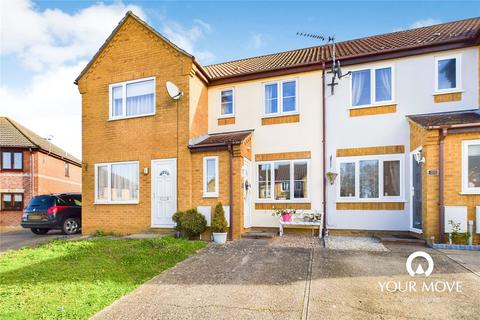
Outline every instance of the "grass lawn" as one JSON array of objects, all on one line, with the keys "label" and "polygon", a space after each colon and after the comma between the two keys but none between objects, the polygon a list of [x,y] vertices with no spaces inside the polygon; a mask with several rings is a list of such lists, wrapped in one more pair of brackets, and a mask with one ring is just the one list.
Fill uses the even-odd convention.
[{"label": "grass lawn", "polygon": [[102,237],[85,240],[73,241],[58,240],[37,247],[8,252],[0,256],[0,319],[85,319],[166,269],[172,267],[206,245],[202,242],[195,242],[169,237],[141,240],[116,240]]}]

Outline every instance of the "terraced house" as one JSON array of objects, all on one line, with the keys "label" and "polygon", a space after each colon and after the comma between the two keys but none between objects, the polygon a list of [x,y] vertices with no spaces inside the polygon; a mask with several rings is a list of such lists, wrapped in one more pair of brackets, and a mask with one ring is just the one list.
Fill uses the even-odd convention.
[{"label": "terraced house", "polygon": [[[330,233],[375,232],[395,232],[410,233],[428,240],[442,241],[452,219],[466,229],[470,219],[478,230],[476,211],[480,203],[480,127],[479,100],[480,18],[476,18],[337,43],[335,47],[336,57],[341,62],[343,74],[331,73],[334,45],[330,44],[206,66],[200,65],[193,56],[179,48],[129,11],[76,80],[83,102],[83,226],[85,232],[91,233],[98,229],[123,233],[171,229],[174,225],[171,216],[175,211],[195,207],[211,221],[211,207],[221,200],[228,214],[231,235],[235,240],[248,230],[278,228],[278,218],[272,215],[272,210],[280,208],[315,210],[326,213],[326,228]],[[183,96],[176,101],[168,95],[165,85],[168,80],[174,83],[183,91]]]}]

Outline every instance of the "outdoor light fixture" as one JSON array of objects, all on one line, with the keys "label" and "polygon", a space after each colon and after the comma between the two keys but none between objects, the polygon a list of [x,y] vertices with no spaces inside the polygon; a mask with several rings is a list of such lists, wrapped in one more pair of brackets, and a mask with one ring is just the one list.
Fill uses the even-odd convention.
[{"label": "outdoor light fixture", "polygon": [[423,157],[421,151],[417,151],[419,152],[414,153],[414,158],[416,162],[417,160],[417,163],[425,163],[425,157]]}]

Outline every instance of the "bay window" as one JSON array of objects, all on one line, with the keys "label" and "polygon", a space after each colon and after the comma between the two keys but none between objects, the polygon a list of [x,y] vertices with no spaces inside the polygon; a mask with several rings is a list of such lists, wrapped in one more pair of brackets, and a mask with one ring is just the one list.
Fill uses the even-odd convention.
[{"label": "bay window", "polygon": [[265,110],[264,108],[265,115],[276,115],[296,113],[297,111],[297,80],[284,80],[275,82],[267,83],[264,86],[264,94]]},{"label": "bay window", "polygon": [[95,165],[95,203],[100,204],[104,203],[121,204],[131,204],[138,203],[139,199],[139,166],[138,162],[119,162],[115,163],[104,163]]},{"label": "bay window", "polygon": [[351,80],[351,107],[357,107],[388,103],[393,101],[393,72],[392,67],[388,66],[389,67],[380,67],[376,68],[352,71]]},{"label": "bay window", "polygon": [[280,161],[263,162],[258,164],[257,169],[257,178],[258,184],[257,195],[257,199],[261,201],[276,202],[295,202],[301,200],[307,200],[309,197],[309,160],[278,160]]},{"label": "bay window", "polygon": [[468,140],[462,142],[462,154],[463,152],[462,161],[462,193],[473,194],[480,194],[480,140]]},{"label": "bay window", "polygon": [[118,119],[152,115],[155,113],[155,78],[145,78],[136,80],[113,84],[109,86],[110,94],[110,119]]},{"label": "bay window", "polygon": [[337,200],[340,202],[360,202],[364,201],[368,202],[373,201],[385,202],[392,201],[402,201],[404,197],[403,187],[404,185],[403,160],[404,155],[399,154],[394,155],[382,155],[351,157],[341,157],[337,159],[338,163],[339,181],[338,185]]},{"label": "bay window", "polygon": [[460,63],[461,59],[459,55],[451,56],[441,57],[435,58],[435,81],[436,85],[435,90],[437,92],[444,92],[460,90],[461,88],[461,65]]}]

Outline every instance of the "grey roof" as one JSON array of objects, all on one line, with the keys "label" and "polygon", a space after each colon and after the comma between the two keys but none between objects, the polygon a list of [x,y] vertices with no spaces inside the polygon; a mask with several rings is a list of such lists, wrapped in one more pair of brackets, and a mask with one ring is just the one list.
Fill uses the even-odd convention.
[{"label": "grey roof", "polygon": [[0,147],[9,147],[26,148],[39,149],[53,154],[62,159],[67,160],[81,166],[81,161],[61,148],[51,143],[37,134],[9,118],[5,117],[0,117]]},{"label": "grey roof", "polygon": [[472,125],[478,124],[480,127],[480,109],[474,109],[472,110],[468,110],[448,112],[426,114],[416,115],[408,115],[407,118],[414,122],[423,127],[429,128],[433,128],[445,126]]}]

